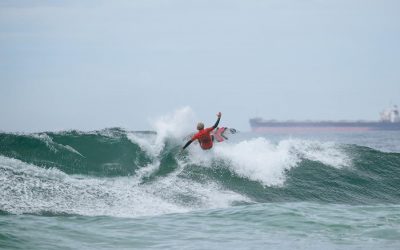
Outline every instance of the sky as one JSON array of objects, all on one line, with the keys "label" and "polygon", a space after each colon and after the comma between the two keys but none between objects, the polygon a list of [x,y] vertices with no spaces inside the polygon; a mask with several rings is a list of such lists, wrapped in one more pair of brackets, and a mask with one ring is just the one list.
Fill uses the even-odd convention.
[{"label": "sky", "polygon": [[74,129],[91,130],[113,127],[121,127],[132,130],[151,130],[150,120],[184,107],[190,107],[198,119],[212,125],[219,110],[223,113],[221,125],[250,131],[248,120],[253,117],[283,120],[333,120],[337,119],[360,120],[378,120],[380,111],[391,105],[400,103],[400,1],[396,0],[181,0],[108,0],[71,1],[29,0],[1,0],[0,5],[0,131],[15,132],[32,132]]}]

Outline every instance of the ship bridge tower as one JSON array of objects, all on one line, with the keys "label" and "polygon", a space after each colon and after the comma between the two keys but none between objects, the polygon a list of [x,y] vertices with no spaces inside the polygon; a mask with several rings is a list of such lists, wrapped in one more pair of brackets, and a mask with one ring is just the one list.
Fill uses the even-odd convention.
[{"label": "ship bridge tower", "polygon": [[381,112],[380,114],[381,122],[393,123],[397,123],[400,122],[400,118],[399,111],[397,105],[394,105],[393,108],[388,108]]},{"label": "ship bridge tower", "polygon": [[400,118],[399,111],[397,105],[394,105],[393,108],[390,113],[390,121],[394,123],[396,123],[400,122]]}]

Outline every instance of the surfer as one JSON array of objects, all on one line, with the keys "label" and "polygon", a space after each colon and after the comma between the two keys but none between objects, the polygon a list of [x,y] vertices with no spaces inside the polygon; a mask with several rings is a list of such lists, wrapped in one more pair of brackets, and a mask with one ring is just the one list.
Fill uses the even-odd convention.
[{"label": "surfer", "polygon": [[211,127],[204,129],[204,124],[200,121],[197,125],[198,134],[197,132],[183,147],[182,150],[183,150],[190,145],[193,141],[198,140],[202,149],[205,150],[211,149],[213,146],[213,142],[214,138],[213,137],[210,133],[215,129],[217,128],[220,121],[221,116],[221,112],[218,112],[217,116],[218,118],[215,124]]}]

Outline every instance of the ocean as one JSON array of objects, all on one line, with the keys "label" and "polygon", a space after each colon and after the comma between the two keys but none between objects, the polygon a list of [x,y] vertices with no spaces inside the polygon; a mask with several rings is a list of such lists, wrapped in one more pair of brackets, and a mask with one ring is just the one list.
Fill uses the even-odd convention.
[{"label": "ocean", "polygon": [[211,151],[201,151],[195,143],[182,153],[180,149],[185,142],[183,132],[165,122],[153,131],[131,131],[120,128],[109,128],[91,132],[75,130],[31,133],[0,133],[0,249],[295,249],[400,249],[400,134],[396,132],[378,132],[323,134],[261,134],[241,132],[222,143],[217,143]]}]

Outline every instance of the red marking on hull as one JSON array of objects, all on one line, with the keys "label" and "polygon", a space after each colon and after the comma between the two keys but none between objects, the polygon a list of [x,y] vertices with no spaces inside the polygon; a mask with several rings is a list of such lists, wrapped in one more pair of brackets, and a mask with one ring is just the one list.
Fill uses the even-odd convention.
[{"label": "red marking on hull", "polygon": [[368,127],[259,127],[251,129],[255,132],[259,132],[278,133],[297,133],[316,132],[362,132],[374,130]]}]

